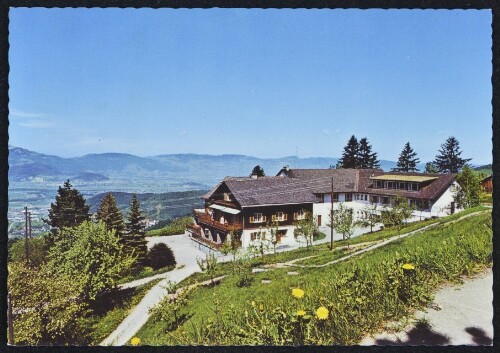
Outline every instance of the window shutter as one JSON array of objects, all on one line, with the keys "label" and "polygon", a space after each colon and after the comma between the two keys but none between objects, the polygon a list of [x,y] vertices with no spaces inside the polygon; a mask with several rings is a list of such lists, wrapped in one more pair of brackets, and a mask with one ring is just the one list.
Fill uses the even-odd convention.
[{"label": "window shutter", "polygon": [[263,215],[262,217],[262,221],[265,222],[266,222],[267,218],[267,216]]},{"label": "window shutter", "polygon": [[282,218],[286,221],[288,218],[288,214],[286,213],[284,213],[284,218]]},{"label": "window shutter", "polygon": [[274,213],[272,216],[272,221],[276,221],[277,217]]},{"label": "window shutter", "polygon": [[297,221],[298,215],[298,214],[299,213],[295,212],[293,217],[295,221],[296,219]]},{"label": "window shutter", "polygon": [[249,222],[252,223],[254,223],[254,217],[252,216],[249,217]]}]

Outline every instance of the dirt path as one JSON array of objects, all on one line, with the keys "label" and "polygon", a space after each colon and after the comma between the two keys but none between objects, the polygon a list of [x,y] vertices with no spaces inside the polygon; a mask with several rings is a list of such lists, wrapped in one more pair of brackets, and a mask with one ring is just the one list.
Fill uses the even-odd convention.
[{"label": "dirt path", "polygon": [[[433,305],[424,312],[416,312],[411,324],[402,329],[395,332],[388,331],[378,334],[373,337],[367,337],[360,342],[361,345],[492,345],[493,333],[493,308],[492,304],[493,296],[492,286],[493,282],[493,275],[491,269],[488,270],[475,278],[467,279],[463,285],[455,286],[445,286],[436,293]],[[393,328],[403,325],[396,323],[392,323]]]}]

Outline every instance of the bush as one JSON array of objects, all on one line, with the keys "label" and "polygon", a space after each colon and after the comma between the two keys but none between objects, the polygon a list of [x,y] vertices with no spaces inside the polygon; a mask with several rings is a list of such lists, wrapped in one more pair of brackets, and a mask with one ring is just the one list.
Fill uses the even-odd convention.
[{"label": "bush", "polygon": [[153,246],[150,250],[148,254],[148,264],[155,270],[169,266],[175,266],[176,262],[175,257],[172,250],[164,243],[160,243]]}]

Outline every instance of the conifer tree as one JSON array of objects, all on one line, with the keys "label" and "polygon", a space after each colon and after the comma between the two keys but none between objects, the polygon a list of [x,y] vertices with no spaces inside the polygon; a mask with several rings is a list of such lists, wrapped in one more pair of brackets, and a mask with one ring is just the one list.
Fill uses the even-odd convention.
[{"label": "conifer tree", "polygon": [[372,146],[368,142],[367,138],[365,137],[359,140],[358,149],[356,168],[379,168],[380,164],[377,158],[377,153],[372,152]]},{"label": "conifer tree", "polygon": [[101,221],[105,223],[107,231],[115,230],[116,236],[121,237],[123,234],[125,229],[125,225],[122,213],[119,210],[116,204],[116,201],[112,194],[113,193],[107,193],[101,201],[99,208],[96,214],[96,218]]},{"label": "conifer tree", "polygon": [[398,159],[397,167],[392,169],[395,171],[404,172],[417,172],[418,170],[415,166],[421,161],[415,156],[417,155],[411,147],[409,142],[407,142],[404,147]]},{"label": "conifer tree", "polygon": [[266,175],[265,174],[264,170],[260,165],[256,165],[253,169],[250,175],[250,176],[255,175],[258,177],[262,177]]},{"label": "conifer tree", "polygon": [[357,168],[359,147],[358,141],[356,137],[352,135],[344,149],[341,159],[337,162],[337,168]]},{"label": "conifer tree", "polygon": [[134,267],[141,267],[146,263],[147,257],[147,242],[145,238],[145,226],[142,224],[145,218],[140,210],[140,205],[136,195],[133,193],[130,205],[130,212],[128,216],[128,221],[126,227],[126,231],[122,238],[125,253],[132,254],[136,257]]},{"label": "conifer tree", "polygon": [[79,191],[73,188],[69,180],[67,180],[62,187],[58,187],[58,193],[56,196],[55,203],[51,203],[48,215],[48,219],[44,219],[44,222],[50,225],[53,228],[46,238],[48,248],[52,245],[59,230],[65,227],[69,228],[73,228],[90,219],[89,206],[87,206],[85,200]]},{"label": "conifer tree", "polygon": [[439,173],[458,173],[466,164],[466,163],[472,159],[465,159],[460,157],[463,151],[460,151],[459,142],[455,137],[451,136],[442,144],[438,154],[433,164],[434,164],[436,168]]},{"label": "conifer tree", "polygon": [[425,166],[425,173],[437,173],[437,170],[434,164],[432,163],[434,162],[427,162]]}]

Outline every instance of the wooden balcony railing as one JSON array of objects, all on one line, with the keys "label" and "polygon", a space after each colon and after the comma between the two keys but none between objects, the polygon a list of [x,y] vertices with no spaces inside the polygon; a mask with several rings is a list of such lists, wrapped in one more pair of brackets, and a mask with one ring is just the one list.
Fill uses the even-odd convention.
[{"label": "wooden balcony railing", "polygon": [[201,227],[199,225],[193,224],[188,224],[187,226],[186,224],[186,229],[193,234],[198,235],[196,236],[201,236]]},{"label": "wooden balcony railing", "polygon": [[212,226],[216,228],[224,231],[229,232],[233,230],[242,230],[243,228],[243,224],[238,222],[232,223],[226,223],[224,224],[212,219],[210,215],[206,213],[196,212],[195,210],[195,215],[198,219],[199,222],[208,225]]}]

